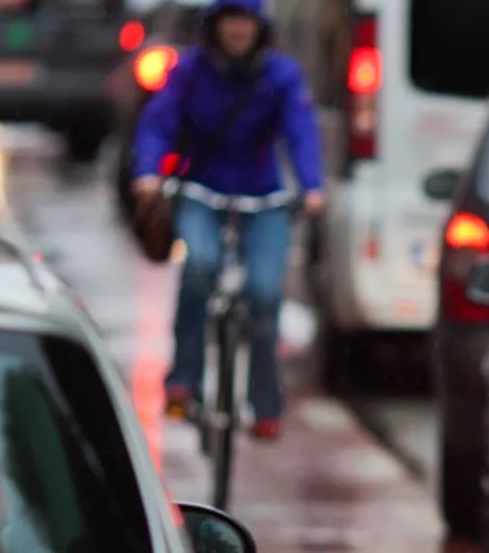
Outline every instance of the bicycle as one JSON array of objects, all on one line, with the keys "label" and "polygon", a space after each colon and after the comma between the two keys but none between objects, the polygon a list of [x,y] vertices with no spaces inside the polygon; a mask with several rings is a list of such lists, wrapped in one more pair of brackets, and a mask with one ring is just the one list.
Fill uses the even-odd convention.
[{"label": "bicycle", "polygon": [[[200,431],[200,447],[202,452],[210,458],[212,466],[212,482],[211,503],[218,509],[224,510],[228,507],[233,463],[233,446],[235,429],[240,426],[240,418],[235,399],[236,365],[238,352],[242,341],[246,339],[247,306],[243,296],[244,277],[239,254],[239,224],[241,213],[233,208],[233,198],[229,198],[228,206],[224,208],[226,223],[223,230],[224,248],[224,260],[217,288],[209,304],[209,321],[213,328],[218,354],[216,382],[217,386],[214,401],[210,401],[204,397],[197,420]],[[293,214],[301,208],[301,198],[292,198],[283,207]]]}]

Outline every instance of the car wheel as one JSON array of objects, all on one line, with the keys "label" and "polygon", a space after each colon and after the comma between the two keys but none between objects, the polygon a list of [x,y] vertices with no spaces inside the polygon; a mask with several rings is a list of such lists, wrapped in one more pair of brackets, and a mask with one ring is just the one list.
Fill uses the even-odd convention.
[{"label": "car wheel", "polygon": [[482,502],[481,483],[483,460],[482,451],[471,451],[466,453],[448,442],[445,437],[441,453],[440,494],[441,510],[450,534],[458,538],[465,538],[479,542],[481,536],[481,506]]}]

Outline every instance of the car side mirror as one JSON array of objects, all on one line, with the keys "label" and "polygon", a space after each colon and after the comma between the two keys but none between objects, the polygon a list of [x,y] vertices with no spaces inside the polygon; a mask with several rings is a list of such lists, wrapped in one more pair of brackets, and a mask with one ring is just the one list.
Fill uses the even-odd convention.
[{"label": "car side mirror", "polygon": [[187,503],[178,503],[185,522],[186,529],[196,553],[256,553],[256,543],[249,530],[238,521],[223,512],[207,506]]},{"label": "car side mirror", "polygon": [[452,198],[456,188],[462,176],[462,172],[454,169],[443,170],[434,172],[427,177],[424,182],[424,190],[426,195],[430,198],[436,200],[449,200]]},{"label": "car side mirror", "polygon": [[467,297],[472,301],[480,305],[489,306],[489,257],[484,257],[484,258],[475,263],[468,280]]}]

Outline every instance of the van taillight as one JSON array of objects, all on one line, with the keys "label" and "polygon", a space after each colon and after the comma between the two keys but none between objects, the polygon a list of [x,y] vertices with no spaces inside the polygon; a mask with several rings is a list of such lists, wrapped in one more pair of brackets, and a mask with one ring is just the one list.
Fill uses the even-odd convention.
[{"label": "van taillight", "polygon": [[477,304],[469,300],[467,296],[467,282],[472,269],[479,256],[489,253],[489,227],[483,219],[472,213],[462,212],[454,215],[448,223],[445,234],[445,242],[446,246],[441,279],[441,313],[449,321],[479,324],[489,324],[489,308]]},{"label": "van taillight", "polygon": [[359,48],[353,52],[350,60],[349,79],[349,88],[352,93],[357,94],[374,94],[378,92],[382,83],[382,73],[381,54],[377,48]]},{"label": "van taillight", "polygon": [[350,58],[348,76],[348,87],[350,95],[349,132],[349,148],[351,157],[356,159],[376,157],[376,144],[378,121],[378,94],[382,84],[383,74],[382,55],[378,47],[377,30],[377,18],[372,16],[360,18],[355,27],[353,34],[353,48]]}]

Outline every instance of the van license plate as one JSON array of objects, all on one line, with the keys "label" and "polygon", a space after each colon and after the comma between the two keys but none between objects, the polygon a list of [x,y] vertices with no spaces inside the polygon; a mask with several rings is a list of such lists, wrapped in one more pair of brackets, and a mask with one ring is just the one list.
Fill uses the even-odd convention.
[{"label": "van license plate", "polygon": [[432,274],[436,271],[438,264],[438,259],[439,257],[437,249],[421,240],[410,243],[410,258],[412,266],[418,271],[425,272]]}]

